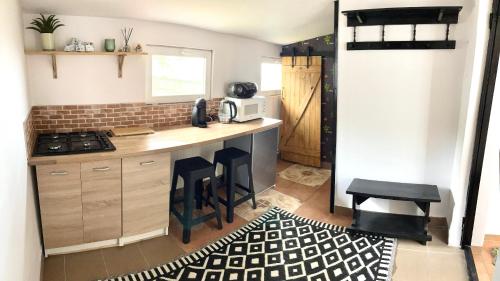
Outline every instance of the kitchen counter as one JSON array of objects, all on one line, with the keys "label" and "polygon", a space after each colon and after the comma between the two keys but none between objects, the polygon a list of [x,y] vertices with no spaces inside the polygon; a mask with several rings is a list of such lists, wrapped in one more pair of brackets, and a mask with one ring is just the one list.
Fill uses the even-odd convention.
[{"label": "kitchen counter", "polygon": [[200,128],[189,126],[158,131],[153,134],[148,135],[117,137],[111,137],[110,140],[116,146],[116,151],[108,152],[90,153],[67,155],[34,157],[30,156],[27,163],[32,166],[39,165],[58,164],[116,159],[125,157],[146,155],[164,152],[169,152],[220,141],[261,132],[278,127],[282,124],[281,120],[268,118],[264,118],[243,123],[233,123],[229,124],[215,123],[209,124],[208,128]]}]

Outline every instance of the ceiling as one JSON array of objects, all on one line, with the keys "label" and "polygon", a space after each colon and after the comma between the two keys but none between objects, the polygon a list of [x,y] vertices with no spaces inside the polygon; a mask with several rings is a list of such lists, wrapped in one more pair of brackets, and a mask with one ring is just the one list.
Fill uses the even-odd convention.
[{"label": "ceiling", "polygon": [[21,0],[24,11],[38,13],[40,12],[69,15],[126,18],[166,22],[191,26],[219,32],[233,34],[279,44],[287,44],[328,34],[333,33],[333,0],[76,0]]}]

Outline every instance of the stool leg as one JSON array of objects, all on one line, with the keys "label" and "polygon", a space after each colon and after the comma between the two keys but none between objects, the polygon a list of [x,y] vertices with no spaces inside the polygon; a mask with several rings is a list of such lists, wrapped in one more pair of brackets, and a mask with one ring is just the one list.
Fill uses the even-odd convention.
[{"label": "stool leg", "polygon": [[213,203],[216,214],[216,217],[218,225],[218,229],[222,229],[222,222],[220,209],[218,200],[218,196],[216,195],[217,189],[217,181],[215,177],[213,175],[210,179],[211,183],[210,184],[210,188],[209,188],[214,196],[212,196],[213,200]]},{"label": "stool leg", "polygon": [[250,194],[252,195],[252,205],[253,209],[255,209],[257,208],[256,201],[255,193],[254,189],[253,178],[251,166],[250,164],[247,164],[248,169],[249,185]]},{"label": "stool leg", "polygon": [[176,207],[174,205],[175,203],[175,196],[177,185],[178,178],[178,174],[177,170],[174,165],[173,177],[170,194],[170,206],[169,210],[171,210]]},{"label": "stool leg", "polygon": [[236,170],[234,167],[230,166],[229,168],[228,166],[227,177],[226,187],[227,203],[227,217],[226,219],[228,223],[232,223],[233,222],[234,214],[234,208],[235,190]]},{"label": "stool leg", "polygon": [[202,205],[203,187],[203,180],[197,180],[195,184],[195,194],[196,208],[198,209],[202,209]]},{"label": "stool leg", "polygon": [[184,200],[183,225],[183,243],[187,244],[188,243],[190,242],[190,237],[192,225],[193,199],[194,201],[194,187],[195,183],[190,180],[184,182]]}]

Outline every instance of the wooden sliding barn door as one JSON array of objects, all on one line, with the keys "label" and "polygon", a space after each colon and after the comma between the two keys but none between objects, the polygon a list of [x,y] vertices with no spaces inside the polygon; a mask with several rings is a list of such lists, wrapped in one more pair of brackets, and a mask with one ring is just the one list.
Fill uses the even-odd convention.
[{"label": "wooden sliding barn door", "polygon": [[320,156],[321,110],[321,56],[313,57],[295,57],[295,61],[292,66],[292,57],[286,57],[282,59],[282,94],[281,98],[282,102],[281,117],[283,124],[281,132],[280,145],[281,158],[285,160],[311,166],[319,167],[321,160]]}]

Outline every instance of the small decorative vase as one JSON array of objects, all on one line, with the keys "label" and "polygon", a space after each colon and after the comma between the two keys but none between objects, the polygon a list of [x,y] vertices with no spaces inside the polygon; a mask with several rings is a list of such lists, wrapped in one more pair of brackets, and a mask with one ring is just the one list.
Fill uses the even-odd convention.
[{"label": "small decorative vase", "polygon": [[105,39],[105,51],[108,52],[114,52],[115,50],[115,39]]},{"label": "small decorative vase", "polygon": [[130,46],[129,45],[125,45],[123,48],[123,52],[130,52]]},{"label": "small decorative vase", "polygon": [[53,33],[41,33],[41,35],[42,49],[45,51],[54,51],[55,49],[55,42]]}]

